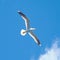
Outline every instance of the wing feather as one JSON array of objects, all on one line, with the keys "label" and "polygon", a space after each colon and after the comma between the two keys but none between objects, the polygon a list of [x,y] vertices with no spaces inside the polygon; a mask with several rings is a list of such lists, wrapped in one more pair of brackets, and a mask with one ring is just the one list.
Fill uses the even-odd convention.
[{"label": "wing feather", "polygon": [[31,30],[30,32],[27,33],[34,39],[34,41],[39,45],[40,45],[40,41],[38,39],[33,33]]},{"label": "wing feather", "polygon": [[20,11],[18,11],[18,12],[21,16],[25,22],[26,28],[27,29],[29,29],[29,19]]}]

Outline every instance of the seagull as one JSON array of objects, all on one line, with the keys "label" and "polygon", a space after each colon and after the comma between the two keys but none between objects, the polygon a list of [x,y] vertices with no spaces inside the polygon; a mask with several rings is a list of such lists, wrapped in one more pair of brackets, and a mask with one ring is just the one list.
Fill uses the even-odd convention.
[{"label": "seagull", "polygon": [[27,18],[25,14],[24,14],[20,11],[18,11],[18,13],[22,18],[25,22],[26,29],[21,29],[21,35],[24,36],[28,33],[34,40],[40,47],[41,45],[41,44],[39,40],[34,34],[32,31],[36,29],[34,28],[30,28],[29,22],[30,22],[28,18]]}]

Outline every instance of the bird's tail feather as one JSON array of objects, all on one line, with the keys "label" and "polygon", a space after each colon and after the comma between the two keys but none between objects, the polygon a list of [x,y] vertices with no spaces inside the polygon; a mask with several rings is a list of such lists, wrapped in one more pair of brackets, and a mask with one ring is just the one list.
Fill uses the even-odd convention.
[{"label": "bird's tail feather", "polygon": [[32,31],[37,29],[35,28],[30,28],[31,31],[32,29]]}]

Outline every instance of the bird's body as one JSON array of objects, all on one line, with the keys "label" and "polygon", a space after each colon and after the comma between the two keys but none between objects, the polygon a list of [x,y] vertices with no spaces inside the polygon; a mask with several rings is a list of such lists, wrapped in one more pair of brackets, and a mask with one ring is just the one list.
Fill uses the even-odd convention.
[{"label": "bird's body", "polygon": [[28,18],[20,11],[17,12],[21,15],[21,16],[25,22],[26,28],[26,30],[22,29],[21,31],[21,35],[24,36],[28,33],[34,40],[38,45],[41,45],[39,40],[38,39],[33,33],[32,31],[36,29],[34,28],[30,28],[29,22],[30,22]]}]

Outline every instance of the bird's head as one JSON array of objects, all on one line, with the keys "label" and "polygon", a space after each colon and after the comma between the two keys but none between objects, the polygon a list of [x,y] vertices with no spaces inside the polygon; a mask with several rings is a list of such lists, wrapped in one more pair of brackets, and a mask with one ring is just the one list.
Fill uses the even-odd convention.
[{"label": "bird's head", "polygon": [[24,36],[25,36],[27,32],[25,31],[27,30],[22,29],[21,31],[21,35]]}]

